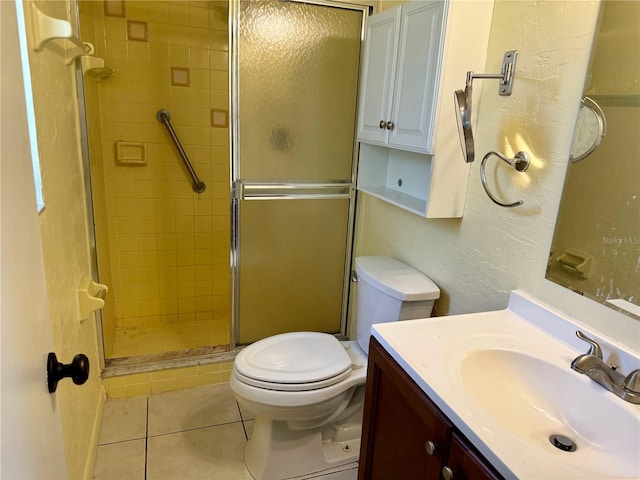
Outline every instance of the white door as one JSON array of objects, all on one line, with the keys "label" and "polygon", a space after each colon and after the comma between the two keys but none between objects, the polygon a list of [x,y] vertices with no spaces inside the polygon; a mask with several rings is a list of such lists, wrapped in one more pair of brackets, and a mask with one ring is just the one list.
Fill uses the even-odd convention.
[{"label": "white door", "polygon": [[385,145],[387,138],[387,122],[391,120],[391,105],[395,66],[397,57],[398,31],[401,7],[397,7],[384,11],[369,18],[366,31],[364,60],[360,85],[361,91],[358,124],[358,140],[369,143]]},{"label": "white door", "polygon": [[389,146],[428,153],[433,153],[431,149],[433,128],[434,126],[439,74],[438,64],[442,56],[443,38],[442,34],[445,3],[440,1],[431,2],[410,2],[402,6],[397,65],[391,118],[393,123],[388,141]]},{"label": "white door", "polygon": [[0,0],[1,39],[0,156],[0,354],[0,425],[1,435],[0,479],[63,479],[67,477],[61,428],[56,395],[48,393],[46,378],[46,357],[52,346],[52,341],[42,255],[39,220],[36,209],[35,191],[31,161],[15,2]]}]

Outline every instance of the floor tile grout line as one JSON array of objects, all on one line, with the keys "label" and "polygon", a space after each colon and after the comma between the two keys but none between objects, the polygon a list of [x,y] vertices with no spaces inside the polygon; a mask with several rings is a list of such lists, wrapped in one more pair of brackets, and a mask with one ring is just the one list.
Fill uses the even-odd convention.
[{"label": "floor tile grout line", "polygon": [[147,438],[155,438],[164,436],[169,435],[179,434],[179,433],[195,431],[204,429],[213,428],[220,426],[231,425],[239,423],[242,423],[242,420],[237,420],[215,424],[196,427],[187,428],[183,430],[171,431],[169,432],[147,435]]},{"label": "floor tile grout line", "polygon": [[115,445],[115,444],[131,442],[140,440],[144,440],[146,437],[146,433],[145,436],[135,437],[137,438],[131,438],[120,440],[103,443],[101,443],[97,445],[98,447],[105,446]]}]

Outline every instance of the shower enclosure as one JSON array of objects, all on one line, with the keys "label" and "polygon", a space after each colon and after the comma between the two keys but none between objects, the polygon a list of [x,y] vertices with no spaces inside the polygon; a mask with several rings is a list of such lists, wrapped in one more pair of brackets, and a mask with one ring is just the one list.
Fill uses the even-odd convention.
[{"label": "shower enclosure", "polygon": [[350,259],[350,243],[354,201],[354,139],[360,43],[364,10],[333,6],[333,2],[318,4],[272,1],[241,0],[239,4],[237,76],[233,76],[237,121],[234,125],[234,210],[237,214],[235,303],[235,331],[238,342],[244,344],[278,333],[299,330],[309,330],[344,334]]},{"label": "shower enclosure", "polygon": [[[85,103],[80,122],[87,128],[83,139],[89,166],[97,277],[111,288],[100,316],[106,368],[218,354],[275,333],[306,329],[344,335],[355,195],[355,119],[361,36],[367,8],[338,2],[226,1],[77,1],[82,38],[92,43],[107,67],[102,70],[85,65],[79,92]],[[194,174],[207,188],[195,188]]]}]

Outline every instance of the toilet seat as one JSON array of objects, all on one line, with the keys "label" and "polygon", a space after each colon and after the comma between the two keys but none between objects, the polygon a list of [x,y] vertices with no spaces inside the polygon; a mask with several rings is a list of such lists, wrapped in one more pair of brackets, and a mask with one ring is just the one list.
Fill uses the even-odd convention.
[{"label": "toilet seat", "polygon": [[331,386],[344,380],[351,374],[351,369],[341,374],[331,378],[316,382],[298,383],[276,383],[257,380],[240,374],[235,368],[233,373],[237,379],[248,385],[269,390],[284,391],[303,391],[314,390]]},{"label": "toilet seat", "polygon": [[[280,420],[300,419],[295,415],[302,414],[304,419],[309,419],[309,409],[312,408],[315,412],[320,406],[329,404],[346,392],[351,389],[365,384],[367,371],[367,356],[358,345],[356,341],[340,342],[340,343],[351,359],[352,366],[347,377],[343,380],[324,388],[295,391],[287,391],[253,386],[245,382],[239,377],[237,369],[234,368],[229,380],[230,387],[241,404],[252,412],[260,412],[264,414],[267,410],[269,418]],[[277,384],[275,388],[281,388]],[[317,418],[314,413],[313,418]]]},{"label": "toilet seat", "polygon": [[306,391],[328,387],[344,380],[351,374],[352,360],[338,340],[330,334],[314,332],[293,332],[273,336],[256,342],[242,350],[236,357],[233,368],[234,374],[239,381],[255,387],[280,391]]}]

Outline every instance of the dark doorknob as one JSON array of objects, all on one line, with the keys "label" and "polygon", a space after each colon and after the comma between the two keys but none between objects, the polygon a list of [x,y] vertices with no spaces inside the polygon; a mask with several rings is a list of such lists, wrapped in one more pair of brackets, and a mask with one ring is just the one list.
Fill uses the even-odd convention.
[{"label": "dark doorknob", "polygon": [[47,380],[49,393],[55,392],[57,388],[57,383],[62,379],[66,377],[71,377],[75,385],[81,385],[85,383],[89,375],[89,361],[86,355],[82,354],[76,354],[71,363],[66,365],[58,361],[55,353],[49,352],[47,362]]}]

